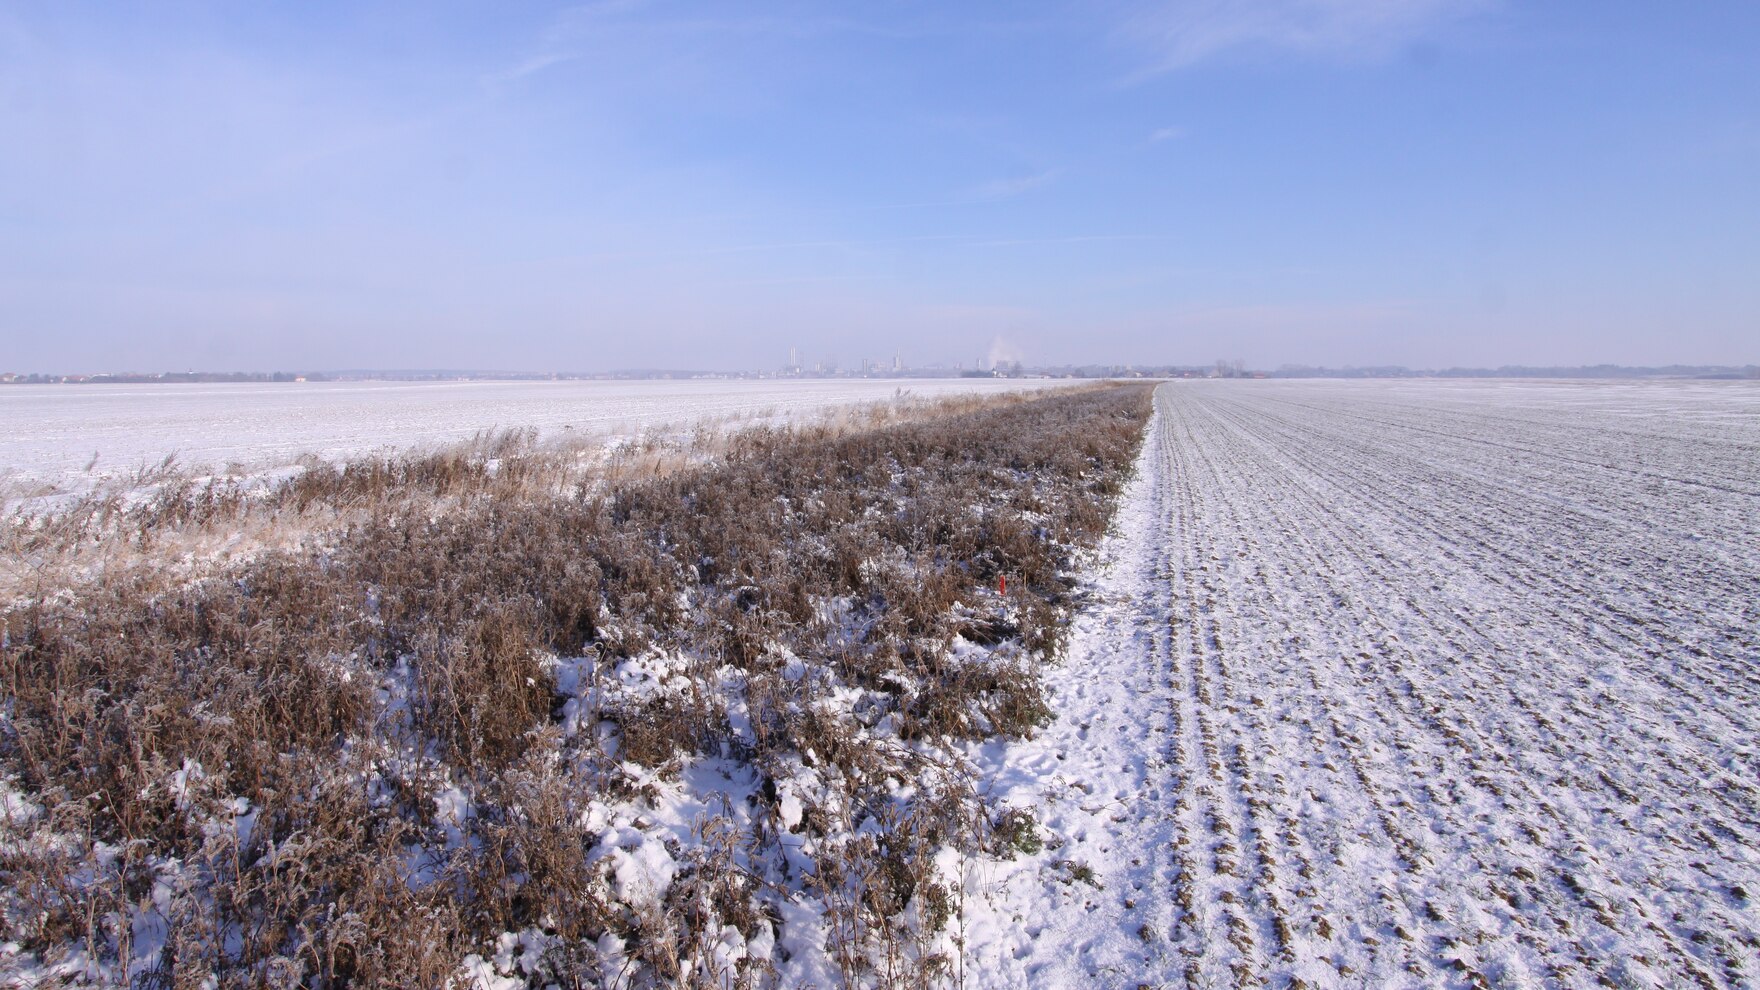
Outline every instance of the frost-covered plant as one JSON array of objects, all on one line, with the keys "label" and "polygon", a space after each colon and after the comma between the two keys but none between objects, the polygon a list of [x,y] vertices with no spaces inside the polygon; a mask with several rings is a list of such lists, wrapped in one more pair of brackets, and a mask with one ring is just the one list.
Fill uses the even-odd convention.
[{"label": "frost-covered plant", "polygon": [[[1147,388],[1111,388],[935,407],[908,421],[745,431],[702,440],[714,448],[587,476],[563,455],[518,434],[443,454],[313,469],[251,500],[174,486],[148,507],[98,506],[28,537],[52,543],[77,530],[151,556],[170,534],[284,513],[321,521],[308,540],[169,579],[148,569],[100,569],[93,580],[41,588],[0,612],[0,764],[35,811],[8,821],[0,845],[0,934],[24,963],[75,981],[156,983],[164,973],[211,974],[222,984],[284,980],[318,986],[446,983],[467,956],[505,978],[583,986],[628,979],[686,985],[761,984],[773,970],[784,905],[817,898],[848,981],[919,986],[946,970],[955,891],[935,865],[938,848],[980,852],[991,817],[945,742],[1030,732],[1048,713],[1035,671],[1060,654],[1074,552],[1099,537],[1148,413]],[[673,849],[643,816],[690,765],[712,758],[751,769],[749,804],[704,821],[690,843]],[[617,875],[638,853],[663,873],[645,896]]]}]

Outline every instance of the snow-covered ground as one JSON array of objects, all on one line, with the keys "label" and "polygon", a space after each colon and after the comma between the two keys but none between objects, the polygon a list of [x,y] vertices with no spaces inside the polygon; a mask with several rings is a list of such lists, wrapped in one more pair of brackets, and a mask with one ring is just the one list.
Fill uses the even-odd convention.
[{"label": "snow-covered ground", "polygon": [[772,420],[806,417],[844,406],[891,399],[902,392],[919,398],[1040,388],[1068,383],[1026,379],[880,379],[872,380],[465,382],[384,382],[18,386],[0,388],[0,479],[23,489],[77,492],[157,464],[170,454],[194,471],[259,471],[289,465],[308,453],[327,460],[459,441],[483,431],[531,427],[550,437],[567,430],[585,436],[619,436],[704,420]]},{"label": "snow-covered ground", "polygon": [[1734,987],[1760,984],[1760,418],[1760,388],[1752,384],[1176,382],[1159,390],[1157,416],[1064,666],[1049,673],[1059,720],[1032,741],[974,751],[993,794],[1036,814],[1044,849],[1012,861],[968,865],[965,986],[1499,986]]}]

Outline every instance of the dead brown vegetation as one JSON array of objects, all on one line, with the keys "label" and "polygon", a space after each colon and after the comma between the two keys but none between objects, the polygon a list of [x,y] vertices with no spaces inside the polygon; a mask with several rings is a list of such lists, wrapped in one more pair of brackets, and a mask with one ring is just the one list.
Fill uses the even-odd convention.
[{"label": "dead brown vegetation", "polygon": [[[193,529],[215,530],[282,515],[323,522],[305,542],[170,580],[146,567],[99,569],[91,581],[37,588],[0,614],[0,765],[17,795],[0,827],[0,939],[80,980],[189,985],[211,974],[224,986],[438,985],[503,932],[544,932],[543,982],[591,987],[603,977],[596,941],[609,934],[626,946],[628,974],[664,984],[762,983],[768,968],[755,959],[721,972],[708,947],[726,924],[753,938],[788,884],[823,898],[846,979],[922,984],[946,966],[928,947],[952,896],[928,864],[936,846],[986,847],[992,819],[955,765],[928,767],[910,742],[1026,733],[1048,716],[1035,665],[1060,653],[1072,588],[1070,554],[1102,533],[1148,414],[1148,388],[1118,387],[941,407],[908,422],[739,431],[633,474],[618,462],[584,475],[576,457],[515,433],[442,454],[312,469],[262,495],[179,483],[140,505],[93,501],[12,538],[44,554],[126,538],[140,548]],[[593,802],[642,799],[639,768],[669,772],[698,753],[745,759],[764,775],[760,815],[710,821],[661,909],[616,901],[594,856],[602,836],[584,825]],[[771,852],[783,821],[777,784],[791,774],[820,782],[795,828],[824,842],[814,875],[794,878]],[[609,682],[623,663],[666,655],[677,674],[655,690],[624,691]],[[555,657],[587,657],[595,684],[559,693]],[[611,731],[562,732],[562,704],[571,697]],[[151,954],[134,946],[143,913],[164,929]],[[459,820],[438,798],[449,787],[468,795],[473,812]],[[901,778],[919,783],[910,801],[890,796]],[[735,731],[728,705],[748,713],[750,732]],[[881,828],[848,837],[864,818]]]}]

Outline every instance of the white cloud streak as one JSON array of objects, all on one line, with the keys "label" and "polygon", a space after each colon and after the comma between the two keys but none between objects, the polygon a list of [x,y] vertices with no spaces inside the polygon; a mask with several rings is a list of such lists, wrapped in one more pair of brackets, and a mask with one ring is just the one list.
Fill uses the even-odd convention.
[{"label": "white cloud streak", "polygon": [[1124,32],[1130,40],[1154,51],[1157,60],[1143,75],[1147,76],[1188,67],[1232,51],[1251,50],[1290,53],[1323,58],[1355,58],[1381,55],[1426,36],[1444,26],[1490,7],[1495,0],[1166,0],[1143,9],[1128,20]]},{"label": "white cloud streak", "polygon": [[971,193],[974,198],[982,200],[993,200],[1010,198],[1021,195],[1050,183],[1058,177],[1059,170],[1051,169],[1029,175],[995,179],[980,184],[972,189]]}]

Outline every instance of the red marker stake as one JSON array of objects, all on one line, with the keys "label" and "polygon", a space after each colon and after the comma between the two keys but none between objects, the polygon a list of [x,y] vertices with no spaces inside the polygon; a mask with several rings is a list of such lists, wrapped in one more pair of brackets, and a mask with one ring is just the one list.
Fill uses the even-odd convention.
[{"label": "red marker stake", "polygon": [[1006,575],[999,575],[999,593],[1006,596]]}]

